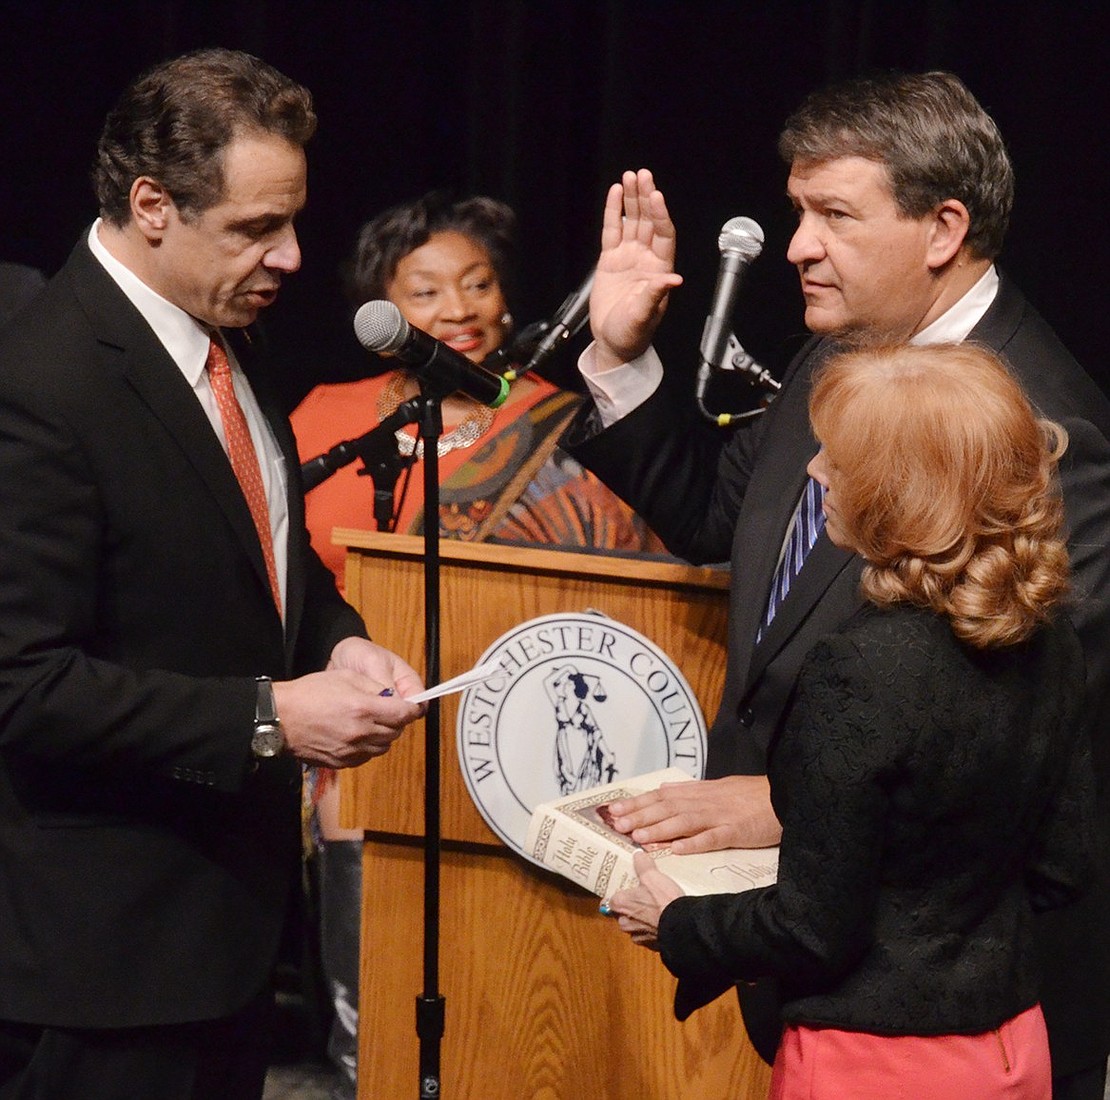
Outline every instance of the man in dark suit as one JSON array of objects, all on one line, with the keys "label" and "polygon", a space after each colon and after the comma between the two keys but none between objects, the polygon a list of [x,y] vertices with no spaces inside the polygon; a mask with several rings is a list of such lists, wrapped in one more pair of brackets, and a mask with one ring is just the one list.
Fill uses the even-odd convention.
[{"label": "man in dark suit", "polygon": [[258,1098],[264,1085],[267,992],[288,899],[299,878],[301,762],[345,768],[383,753],[420,708],[402,700],[421,686],[409,665],[367,639],[361,619],[337,594],[331,576],[308,547],[294,440],[267,384],[264,349],[248,328],[301,261],[293,221],[305,201],[305,143],[316,125],[309,93],[254,57],[212,49],[167,62],[133,83],[110,114],[100,140],[96,178],[101,215],[57,276],[0,339],[0,969],[0,1097]]},{"label": "man in dark suit", "polygon": [[[580,364],[595,401],[564,440],[568,449],[634,506],[675,552],[695,562],[731,559],[732,578],[728,668],[722,703],[711,730],[706,781],[656,791],[614,806],[618,826],[642,843],[673,841],[676,852],[774,844],[780,832],[768,799],[766,758],[805,655],[819,637],[836,629],[859,607],[859,560],[819,534],[781,603],[770,613],[772,581],[779,582],[787,536],[804,501],[806,465],[818,449],[808,427],[807,404],[812,372],[831,349],[845,344],[977,340],[1001,352],[1044,414],[1066,425],[1071,443],[1061,469],[1076,597],[1073,613],[1088,659],[1086,708],[1101,777],[1110,774],[1110,404],[995,263],[1007,227],[1014,187],[1010,162],[995,124],[955,76],[932,74],[856,80],[813,94],[788,122],[779,145],[790,172],[786,189],[800,220],[786,257],[800,272],[807,326],[815,335],[789,366],[779,394],[763,418],[727,437],[672,400],[649,342],[679,277],[673,272],[674,228],[650,172],[626,173],[607,198],[602,245],[590,310],[595,342]],[[1052,1045],[1055,1100],[1101,1100],[1110,1035],[1110,911],[1104,882],[1080,904],[1041,919],[1045,977],[1043,999]],[[772,1057],[778,1030],[756,993],[740,991],[749,1030],[764,1056]],[[680,989],[675,1007],[683,1015],[720,990]],[[1099,826],[1110,840],[1107,792],[1102,791]]]}]

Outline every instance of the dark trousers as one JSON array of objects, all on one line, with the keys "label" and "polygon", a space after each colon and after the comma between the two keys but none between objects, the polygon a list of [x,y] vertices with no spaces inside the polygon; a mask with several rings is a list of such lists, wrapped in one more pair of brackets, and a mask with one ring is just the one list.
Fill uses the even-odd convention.
[{"label": "dark trousers", "polygon": [[1105,1092],[1107,1073],[1107,1063],[1103,1061],[1087,1070],[1064,1077],[1054,1077],[1052,1083],[1053,1089],[1052,1094],[1053,1100],[1103,1100]]},{"label": "dark trousers", "polygon": [[0,1023],[0,1100],[261,1100],[270,1050],[271,999],[267,994],[231,1018],[196,1023],[123,1029],[77,1029],[43,1028]]},{"label": "dark trousers", "polygon": [[337,1100],[354,1100],[357,1089],[358,1017],[362,867],[362,842],[347,840],[325,841],[319,854],[320,867],[321,951],[323,968],[334,1013],[327,1048],[328,1055],[340,1075],[334,1093]]}]

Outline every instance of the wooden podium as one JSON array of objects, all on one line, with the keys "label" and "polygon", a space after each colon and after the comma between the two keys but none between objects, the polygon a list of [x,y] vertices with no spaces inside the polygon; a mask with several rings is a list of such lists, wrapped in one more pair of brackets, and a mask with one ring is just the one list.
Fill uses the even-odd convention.
[{"label": "wooden podium", "polygon": [[[439,991],[446,998],[446,1025],[441,1047],[441,1078],[445,1100],[626,1100],[763,1099],[770,1072],[747,1041],[736,1000],[727,995],[680,1025],[671,1013],[675,983],[655,954],[636,946],[598,911],[598,899],[560,877],[533,866],[503,844],[476,810],[459,769],[455,730],[458,696],[448,696],[441,709],[442,759]],[[554,612],[601,611],[655,641],[681,668],[708,719],[716,710],[723,679],[728,576],[718,571],[651,561],[540,549],[443,541],[441,552],[441,675],[444,680],[469,669],[492,641],[522,622]],[[422,989],[423,913],[423,735],[414,728],[384,757],[342,776],[343,824],[365,830],[360,1009],[359,1100],[401,1100],[419,1095],[415,1002]],[[423,669],[423,541],[416,537],[337,529],[334,540],[348,547],[347,598],[363,614],[374,639]]]}]

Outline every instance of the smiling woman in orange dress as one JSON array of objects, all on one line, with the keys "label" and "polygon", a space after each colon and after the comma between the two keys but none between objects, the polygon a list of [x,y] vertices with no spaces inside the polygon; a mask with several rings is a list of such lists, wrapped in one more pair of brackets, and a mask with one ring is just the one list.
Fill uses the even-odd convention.
[{"label": "smiling woman in orange dress", "polygon": [[[559,436],[579,406],[581,398],[534,374],[516,378],[504,405],[495,411],[459,393],[442,399],[444,432],[439,442],[440,536],[453,539],[537,544],[627,554],[664,554],[663,545],[629,507],[556,446]],[[512,331],[504,289],[509,274],[514,216],[507,206],[487,197],[474,197],[453,203],[436,193],[388,210],[368,223],[360,233],[350,275],[353,301],[387,299],[397,306],[406,320],[478,364],[502,348]],[[417,379],[404,369],[393,369],[365,380],[316,387],[292,416],[302,460],[312,459],[341,441],[361,436],[418,391]],[[307,494],[307,516],[314,547],[342,583],[343,549],[330,543],[333,526],[373,528],[373,483],[352,463]],[[422,472],[423,443],[412,425],[398,432],[401,454],[415,458],[397,485],[393,530],[421,534],[425,525]]]}]

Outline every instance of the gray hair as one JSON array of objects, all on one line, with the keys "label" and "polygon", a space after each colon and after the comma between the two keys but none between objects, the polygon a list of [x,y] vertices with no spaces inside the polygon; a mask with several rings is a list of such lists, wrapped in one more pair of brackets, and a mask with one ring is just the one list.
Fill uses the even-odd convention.
[{"label": "gray hair", "polygon": [[779,153],[788,164],[815,164],[856,155],[885,165],[895,201],[905,217],[922,218],[948,198],[964,203],[971,219],[966,244],[975,256],[991,260],[1000,252],[1008,225],[1014,194],[1013,169],[998,127],[959,78],[948,72],[937,71],[920,74],[892,74],[852,79],[812,93],[787,121],[779,140]]}]

